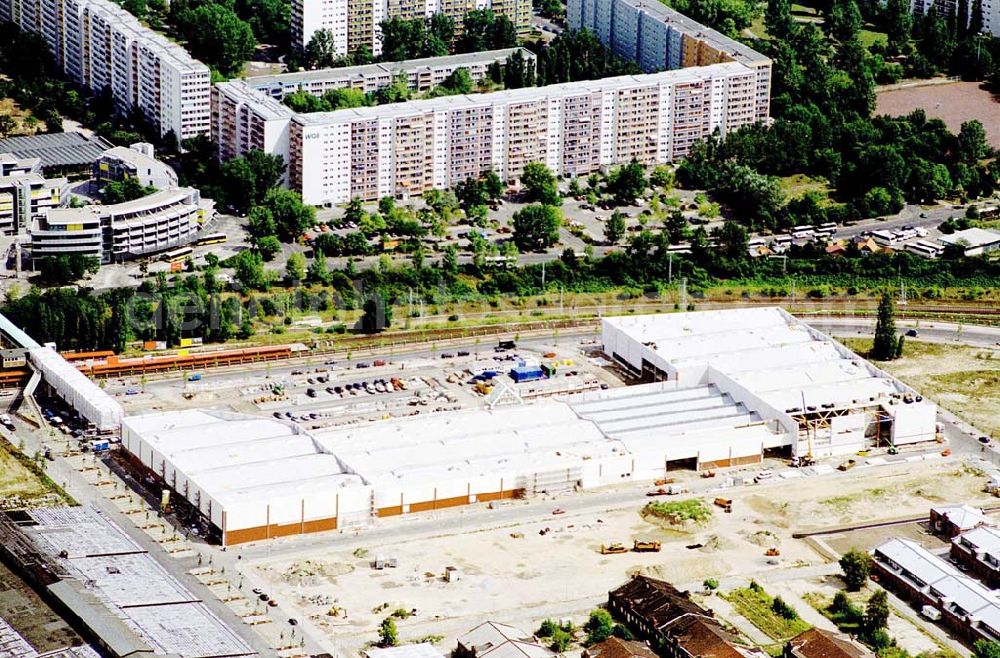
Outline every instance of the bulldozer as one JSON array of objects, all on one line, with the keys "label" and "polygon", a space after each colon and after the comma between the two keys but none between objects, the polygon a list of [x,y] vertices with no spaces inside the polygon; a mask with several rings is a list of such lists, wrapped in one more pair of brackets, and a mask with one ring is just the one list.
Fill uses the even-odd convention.
[{"label": "bulldozer", "polygon": [[661,548],[661,542],[656,540],[646,541],[634,540],[633,551],[638,552],[660,552]]},{"label": "bulldozer", "polygon": [[780,550],[778,547],[772,546],[765,551],[765,556],[770,557],[775,557],[780,556]]},{"label": "bulldozer", "polygon": [[609,545],[602,544],[599,552],[603,555],[612,554],[623,554],[627,552],[626,548],[623,544],[619,543],[613,543]]}]

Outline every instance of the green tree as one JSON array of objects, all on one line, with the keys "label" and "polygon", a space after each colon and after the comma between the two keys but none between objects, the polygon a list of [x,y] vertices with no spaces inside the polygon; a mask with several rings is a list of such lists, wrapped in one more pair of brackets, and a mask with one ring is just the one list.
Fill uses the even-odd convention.
[{"label": "green tree", "polygon": [[270,262],[281,250],[281,244],[277,237],[270,235],[258,238],[255,242],[255,246],[265,262]]},{"label": "green tree", "polygon": [[559,239],[559,228],[562,222],[562,212],[557,208],[551,205],[534,204],[525,207],[513,215],[513,240],[521,251],[539,251],[555,245]]},{"label": "green tree", "polygon": [[363,305],[363,314],[361,320],[361,330],[363,333],[370,334],[378,333],[390,327],[392,319],[392,311],[391,306],[383,296],[379,295],[368,297]]},{"label": "green tree", "polygon": [[327,267],[325,253],[321,250],[317,249],[314,258],[308,269],[308,280],[315,283],[326,285],[330,283],[331,277]]},{"label": "green tree", "polygon": [[587,633],[586,645],[590,646],[602,642],[612,636],[614,628],[614,623],[610,613],[604,609],[596,609],[591,612],[584,629]]},{"label": "green tree", "polygon": [[555,206],[562,205],[555,177],[546,165],[540,162],[529,162],[525,166],[521,176],[521,180],[526,198],[529,202],[535,202]]},{"label": "green tree", "polygon": [[642,197],[647,186],[647,182],[643,166],[634,159],[628,164],[615,168],[608,177],[606,185],[608,190],[614,197],[617,204],[629,204]]},{"label": "green tree", "polygon": [[977,640],[973,647],[973,654],[975,658],[1000,658],[1000,642],[983,640]]},{"label": "green tree", "polygon": [[178,17],[178,25],[187,40],[187,46],[191,53],[226,76],[238,74],[246,61],[251,58],[257,45],[250,25],[244,21],[230,8],[221,4],[207,3],[181,11]]},{"label": "green tree", "polygon": [[133,177],[127,177],[121,181],[107,181],[104,185],[101,191],[101,195],[103,203],[110,205],[118,204],[138,199],[156,192],[156,188],[143,186],[137,178]]},{"label": "green tree", "polygon": [[268,190],[262,203],[270,210],[273,218],[277,236],[284,242],[291,242],[295,240],[306,230],[315,224],[315,208],[304,204],[298,192],[278,187]]},{"label": "green tree", "polygon": [[258,149],[252,149],[243,156],[231,159],[222,164],[220,170],[220,186],[226,193],[226,201],[237,213],[246,214],[251,207],[261,204],[268,191],[279,184],[287,168],[282,157],[268,154]]},{"label": "green tree", "polygon": [[286,263],[285,274],[286,280],[291,283],[304,281],[306,264],[304,256],[299,252],[294,252],[289,257]]},{"label": "green tree", "polygon": [[456,52],[460,53],[475,52],[509,48],[517,45],[517,33],[509,18],[504,15],[494,13],[492,9],[476,9],[467,11],[463,19],[463,32],[456,45]]},{"label": "green tree", "polygon": [[626,222],[623,214],[616,209],[607,220],[604,226],[604,235],[605,239],[609,244],[614,245],[619,244],[626,232]]},{"label": "green tree", "polygon": [[848,42],[857,38],[864,23],[862,15],[855,0],[833,0],[824,22],[824,28],[831,37],[841,42]]},{"label": "green tree", "polygon": [[337,66],[339,58],[336,51],[335,37],[332,31],[328,29],[321,29],[315,31],[305,49],[304,55],[307,68],[331,68]]},{"label": "green tree", "polygon": [[561,628],[556,628],[553,632],[550,638],[549,648],[556,653],[561,653],[566,651],[572,643],[572,637],[570,633]]},{"label": "green tree", "polygon": [[957,139],[957,148],[959,160],[967,164],[974,165],[989,152],[987,137],[982,123],[978,120],[971,120],[962,123]]},{"label": "green tree", "polygon": [[887,49],[892,54],[899,54],[908,52],[913,21],[908,0],[887,0],[883,14],[884,29],[887,35]]},{"label": "green tree", "polygon": [[383,647],[390,647],[397,646],[398,642],[398,633],[395,621],[392,617],[387,617],[382,623],[379,629],[379,645]]},{"label": "green tree", "polygon": [[267,286],[267,280],[263,265],[263,259],[260,254],[252,250],[245,250],[238,253],[234,258],[233,266],[235,279],[246,289],[255,290],[264,290]]},{"label": "green tree", "polygon": [[794,28],[794,22],[791,15],[791,4],[790,0],[768,0],[765,15],[765,25],[771,37],[780,41],[787,41]]},{"label": "green tree", "polygon": [[884,292],[881,297],[878,308],[878,312],[871,355],[873,359],[880,361],[887,361],[895,359],[898,349],[898,338],[895,325],[895,305],[892,297],[888,292]]},{"label": "green tree", "polygon": [[890,610],[886,591],[883,589],[878,589],[869,599],[866,605],[863,624],[865,632],[869,636],[877,631],[885,629],[887,627]]},{"label": "green tree", "polygon": [[845,583],[849,591],[856,591],[862,589],[870,574],[872,566],[872,560],[870,555],[866,552],[852,548],[841,556],[839,562]]},{"label": "green tree", "polygon": [[248,217],[247,227],[251,236],[258,238],[269,236],[274,236],[277,232],[277,228],[275,223],[273,214],[269,208],[265,206],[256,206],[251,208]]},{"label": "green tree", "polygon": [[732,221],[725,221],[720,228],[713,230],[713,234],[718,240],[718,253],[726,258],[738,261],[748,259],[749,235],[747,230],[744,226]]}]

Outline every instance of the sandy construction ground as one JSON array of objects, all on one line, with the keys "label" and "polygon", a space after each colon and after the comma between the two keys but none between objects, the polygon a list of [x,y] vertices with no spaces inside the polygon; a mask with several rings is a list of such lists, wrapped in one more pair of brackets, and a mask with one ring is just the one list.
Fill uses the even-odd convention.
[{"label": "sandy construction ground", "polygon": [[[918,341],[906,341],[903,359],[877,365],[993,437],[1000,438],[1000,348],[976,347]],[[847,340],[846,344],[853,349],[865,351],[870,348],[871,340]]]},{"label": "sandy construction ground", "polygon": [[[589,610],[606,600],[607,593],[638,571],[667,580],[683,588],[698,588],[707,576],[720,579],[724,589],[744,585],[752,577],[768,587],[796,581],[822,583],[837,567],[805,541],[791,538],[793,532],[871,520],[925,515],[932,504],[948,501],[974,502],[984,498],[982,476],[953,459],[875,468],[859,467],[846,474],[781,481],[728,491],[725,495],[734,499],[734,514],[725,514],[717,509],[706,525],[675,530],[648,522],[639,515],[639,505],[593,513],[560,516],[512,527],[494,528],[454,535],[369,545],[361,534],[356,540],[331,550],[298,551],[283,557],[278,553],[251,563],[272,589],[272,595],[294,605],[324,631],[332,642],[351,654],[376,638],[376,627],[394,609],[417,610],[416,616],[398,621],[401,641],[412,641],[431,635],[443,637],[442,648],[450,648],[457,636],[488,618],[533,630],[544,617],[571,618],[580,624]],[[664,543],[662,553],[600,555],[600,543],[622,542],[630,547],[634,538],[659,539]],[[375,556],[396,558],[399,567],[376,572],[369,564]],[[442,577],[447,566],[458,567],[462,578],[448,583]],[[782,557],[771,561],[763,555],[768,546],[779,546]],[[546,536],[538,533],[545,525],[552,529]],[[600,497],[599,491],[580,495]],[[327,614],[338,607],[337,616]]]},{"label": "sandy construction ground", "polygon": [[1000,106],[993,94],[982,88],[978,82],[955,82],[946,84],[936,84],[902,88],[878,93],[875,113],[896,116],[905,115],[918,108],[923,108],[929,118],[941,118],[952,132],[958,132],[962,122],[974,119],[980,120],[985,128],[990,145],[1000,148]]}]

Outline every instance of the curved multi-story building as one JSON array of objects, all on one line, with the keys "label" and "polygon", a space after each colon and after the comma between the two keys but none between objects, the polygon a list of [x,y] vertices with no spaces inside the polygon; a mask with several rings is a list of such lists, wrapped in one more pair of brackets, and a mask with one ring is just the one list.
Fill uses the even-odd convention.
[{"label": "curved multi-story building", "polygon": [[159,191],[142,198],[115,205],[52,209],[35,218],[31,231],[31,255],[33,262],[48,257],[77,254],[98,258],[102,264],[118,262],[162,251],[191,241],[197,234],[202,224],[213,212],[211,201],[201,199],[199,190],[182,187]]}]

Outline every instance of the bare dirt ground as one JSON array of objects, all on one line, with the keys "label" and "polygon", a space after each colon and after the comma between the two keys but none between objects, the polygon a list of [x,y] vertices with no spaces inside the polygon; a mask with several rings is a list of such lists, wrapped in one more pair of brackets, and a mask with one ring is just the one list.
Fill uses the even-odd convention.
[{"label": "bare dirt ground", "polygon": [[[976,427],[994,437],[1000,437],[1000,349],[915,341],[906,341],[903,358],[878,365]],[[848,346],[863,353],[870,349],[871,340],[845,340]]]},{"label": "bare dirt ground", "polygon": [[[21,507],[29,503],[40,504],[58,502],[58,496],[54,496],[52,491],[45,482],[28,469],[11,454],[11,447],[4,441],[0,439],[0,505],[8,509]],[[55,497],[54,501],[48,499]]]},{"label": "bare dirt ground", "polygon": [[918,108],[923,108],[929,117],[942,119],[951,131],[956,132],[960,129],[961,123],[973,119],[979,119],[985,128],[990,145],[1000,148],[1000,104],[992,93],[981,88],[979,83],[969,82],[956,82],[949,84],[939,84],[904,88],[881,92],[877,97],[876,114],[885,114],[893,116],[905,115]]},{"label": "bare dirt ground", "polygon": [[[641,572],[670,581],[681,588],[699,589],[704,578],[719,578],[724,589],[745,585],[753,577],[765,587],[788,588],[793,581],[806,592],[829,580],[823,589],[832,597],[837,566],[805,541],[793,539],[792,532],[871,520],[922,515],[938,502],[985,500],[982,477],[955,459],[867,469],[860,467],[846,474],[777,482],[772,485],[729,490],[725,495],[734,498],[734,514],[725,514],[716,509],[709,523],[672,530],[642,520],[639,506],[554,518],[548,521],[433,538],[365,546],[363,534],[349,546],[254,560],[252,565],[278,598],[293,605],[327,634],[327,638],[351,654],[377,638],[376,628],[392,611],[418,609],[418,615],[398,621],[401,641],[413,641],[429,636],[440,636],[446,649],[456,637],[484,620],[495,620],[533,630],[545,618],[571,618],[578,623],[633,573]],[[600,555],[600,543],[622,542],[630,547],[634,538],[659,539],[664,545],[661,553]],[[376,572],[369,564],[376,555],[397,558],[399,567]],[[459,567],[462,579],[447,583],[443,577],[447,566]],[[781,557],[770,561],[763,553],[770,546],[780,547]],[[553,531],[543,536],[538,531],[547,524]]]}]

